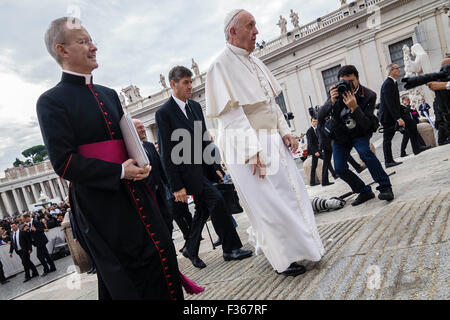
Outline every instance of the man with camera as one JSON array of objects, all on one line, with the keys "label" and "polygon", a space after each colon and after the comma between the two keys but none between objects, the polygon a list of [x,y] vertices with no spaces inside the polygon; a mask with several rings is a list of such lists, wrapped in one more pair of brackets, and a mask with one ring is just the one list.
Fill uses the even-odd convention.
[{"label": "man with camera", "polygon": [[[351,188],[353,192],[360,194],[351,204],[355,206],[361,204],[375,197],[370,186],[366,185],[356,174],[349,170],[347,162],[349,158],[351,149],[354,147],[368,168],[373,179],[380,185],[376,189],[380,191],[378,199],[390,201],[394,198],[390,181],[379,160],[371,150],[369,144],[369,139],[378,126],[378,122],[374,114],[376,98],[376,93],[363,86],[359,82],[359,73],[353,65],[342,66],[338,73],[339,82],[329,90],[331,96],[320,109],[318,118],[319,122],[323,123],[325,132],[329,134],[333,141],[333,154],[336,172]],[[325,118],[330,115],[330,119],[325,122]]]},{"label": "man with camera", "polygon": [[[440,77],[435,77],[431,80],[438,80],[434,78],[440,78],[442,81],[432,81],[427,83],[428,87],[435,92],[436,96],[433,106],[436,118],[435,125],[438,130],[438,145],[444,145],[450,143],[450,78],[450,73],[449,75],[450,67],[450,57],[442,61],[441,65],[442,67],[440,73],[445,75]],[[447,75],[447,78],[444,76]]]}]

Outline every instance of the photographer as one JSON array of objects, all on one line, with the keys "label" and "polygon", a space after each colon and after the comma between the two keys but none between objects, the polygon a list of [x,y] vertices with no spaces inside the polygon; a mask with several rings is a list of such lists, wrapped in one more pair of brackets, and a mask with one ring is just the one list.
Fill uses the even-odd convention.
[{"label": "photographer", "polygon": [[[379,185],[377,188],[380,192],[378,196],[380,200],[390,200],[394,198],[390,181],[380,162],[369,147],[369,139],[378,126],[378,121],[373,114],[376,100],[376,94],[359,83],[359,73],[354,66],[348,65],[341,68],[338,73],[339,83],[331,88],[330,92],[331,96],[319,110],[318,121],[325,125],[325,130],[329,133],[334,142],[333,147],[333,154],[336,172],[351,188],[353,192],[360,194],[351,204],[355,206],[361,204],[375,197],[370,186],[366,185],[356,174],[350,171],[347,163],[351,150],[354,146],[360,157],[367,166],[372,177]],[[331,114],[331,119],[325,123],[325,118]]]},{"label": "photographer", "polygon": [[[428,87],[435,92],[436,97],[433,106],[436,118],[435,125],[438,130],[438,144],[441,146],[450,143],[450,82],[448,78],[441,81],[434,81],[427,83]],[[450,59],[444,59],[441,64],[442,67],[441,72],[445,70],[445,67],[449,68],[450,63]]]}]

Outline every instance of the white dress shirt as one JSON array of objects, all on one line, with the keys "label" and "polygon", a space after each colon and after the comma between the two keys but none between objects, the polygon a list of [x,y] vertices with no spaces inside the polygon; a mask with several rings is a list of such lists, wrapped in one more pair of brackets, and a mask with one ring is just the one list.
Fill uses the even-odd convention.
[{"label": "white dress shirt", "polygon": [[187,116],[186,109],[186,105],[188,102],[189,101],[184,102],[173,95],[172,96],[173,98],[179,107],[180,109],[187,118],[188,118]]},{"label": "white dress shirt", "polygon": [[19,251],[23,249],[21,248],[20,243],[20,238],[19,236],[20,230],[18,230],[14,232],[13,237],[13,241],[16,241],[17,246],[17,250]]}]

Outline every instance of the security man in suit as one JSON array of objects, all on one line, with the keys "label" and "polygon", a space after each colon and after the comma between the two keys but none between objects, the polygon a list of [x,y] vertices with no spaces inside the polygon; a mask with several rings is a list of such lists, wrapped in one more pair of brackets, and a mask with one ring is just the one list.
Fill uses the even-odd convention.
[{"label": "security man in suit", "polygon": [[48,273],[56,271],[55,265],[48,251],[46,244],[48,243],[48,239],[44,232],[44,225],[38,220],[33,220],[29,214],[24,214],[23,217],[26,224],[28,224],[31,237],[32,243],[36,248],[37,252],[37,257],[44,269],[42,276],[46,276]]},{"label": "security man in suit", "polygon": [[317,119],[313,118],[312,117],[311,122],[312,126],[308,129],[306,133],[307,139],[307,146],[308,154],[312,156],[312,162],[310,178],[310,185],[313,186],[317,185],[316,180],[316,171],[318,160],[321,156],[320,152],[318,135],[317,130]]},{"label": "security man in suit", "polygon": [[169,184],[177,202],[187,202],[189,194],[193,195],[197,209],[193,219],[189,238],[183,251],[183,255],[191,260],[194,266],[198,268],[205,268],[205,264],[198,256],[202,229],[210,215],[215,229],[222,241],[223,255],[224,260],[238,260],[250,257],[253,252],[249,250],[241,250],[242,244],[233,224],[230,214],[226,211],[226,205],[222,196],[209,180],[207,172],[215,171],[217,173],[217,165],[204,159],[205,149],[210,145],[211,141],[204,138],[206,133],[206,126],[200,104],[190,99],[192,92],[192,72],[184,66],[175,66],[169,73],[169,80],[173,92],[172,96],[156,113],[156,121],[158,129],[158,141],[164,166],[168,177]]},{"label": "security man in suit", "polygon": [[[13,258],[13,251],[20,256],[25,273],[25,280],[22,282],[26,282],[33,278],[39,276],[38,272],[34,264],[30,259],[30,255],[32,251],[32,244],[31,235],[28,231],[28,225],[23,225],[21,231],[15,222],[11,226],[11,233],[12,239],[10,247],[10,257]],[[32,275],[30,277],[30,270],[32,271]]]}]

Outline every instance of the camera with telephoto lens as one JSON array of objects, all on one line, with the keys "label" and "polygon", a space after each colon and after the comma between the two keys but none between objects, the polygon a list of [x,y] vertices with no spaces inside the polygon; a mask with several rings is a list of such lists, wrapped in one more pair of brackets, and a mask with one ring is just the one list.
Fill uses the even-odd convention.
[{"label": "camera with telephoto lens", "polygon": [[405,134],[405,128],[404,126],[400,126],[397,121],[395,124],[395,131],[399,131],[401,134]]},{"label": "camera with telephoto lens", "polygon": [[403,78],[402,80],[405,84],[405,89],[409,90],[418,86],[424,85],[430,82],[432,82],[436,81],[441,82],[450,81],[450,64],[442,66],[439,72],[420,75],[419,76]]},{"label": "camera with telephoto lens", "polygon": [[339,94],[339,99],[342,99],[344,93],[350,91],[348,92],[352,92],[352,85],[351,81],[345,80],[340,80],[335,86]]}]

